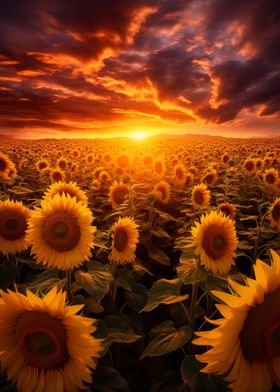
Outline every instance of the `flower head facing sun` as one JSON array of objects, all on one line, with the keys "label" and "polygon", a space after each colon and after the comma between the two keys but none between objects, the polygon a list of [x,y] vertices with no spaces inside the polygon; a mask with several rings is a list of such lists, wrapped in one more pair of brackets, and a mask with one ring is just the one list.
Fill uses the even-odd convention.
[{"label": "flower head facing sun", "polygon": [[219,273],[226,274],[230,269],[232,264],[234,264],[233,258],[235,255],[235,251],[237,247],[237,237],[233,221],[228,217],[217,211],[213,211],[208,214],[202,216],[200,222],[195,222],[195,226],[192,228],[193,244],[195,247],[195,253],[200,256],[201,263],[206,269],[211,271],[214,273]]},{"label": "flower head facing sun", "polygon": [[132,218],[127,217],[125,218],[119,218],[117,222],[113,225],[112,230],[112,235],[113,239],[112,244],[112,251],[109,257],[110,262],[114,264],[125,264],[134,262],[136,256],[135,255],[136,246],[138,242],[139,233],[138,232],[138,226]]},{"label": "flower head facing sun", "polygon": [[280,198],[277,198],[272,205],[269,211],[269,217],[271,225],[274,229],[275,226],[280,232]]},{"label": "flower head facing sun", "polygon": [[166,181],[162,180],[163,181],[158,182],[154,187],[153,193],[157,201],[159,201],[163,203],[168,203],[170,200],[170,186]]},{"label": "flower head facing sun", "polygon": [[91,211],[84,205],[68,195],[62,194],[63,195],[56,194],[52,199],[48,199],[41,202],[41,207],[34,210],[28,223],[28,240],[32,245],[31,252],[35,254],[38,261],[43,263],[50,267],[55,267],[62,270],[71,269],[80,265],[83,261],[88,260],[91,255],[91,249],[93,246],[93,234],[96,229],[91,225],[93,218]]},{"label": "flower head facing sun", "polygon": [[205,184],[199,184],[195,186],[194,185],[192,192],[192,202],[195,209],[199,209],[208,207],[210,202],[210,192],[207,188]]},{"label": "flower head facing sun", "polygon": [[28,242],[26,238],[27,228],[27,224],[30,213],[27,207],[26,207],[20,202],[7,200],[5,201],[0,201],[0,250],[4,255],[11,254],[25,250],[28,246]]},{"label": "flower head facing sun", "polygon": [[122,204],[123,204],[125,200],[129,195],[130,191],[128,185],[124,184],[123,182],[119,182],[119,183],[115,181],[111,186],[109,192],[109,200],[113,209],[117,208],[118,207]]},{"label": "flower head facing sun", "polygon": [[17,292],[8,291],[7,293],[1,291],[0,306],[0,359],[1,367],[7,371],[7,378],[16,383],[18,392],[35,392],[46,391],[67,392],[78,391],[84,387],[83,382],[92,382],[91,372],[96,366],[96,360],[102,349],[100,340],[90,336],[95,330],[94,324],[95,320],[77,315],[75,314],[83,307],[79,305],[71,306],[65,306],[66,295],[54,288],[42,299],[36,296],[28,289],[26,296]]},{"label": "flower head facing sun", "polygon": [[206,353],[196,356],[199,361],[208,364],[202,371],[206,373],[215,373],[223,375],[227,374],[225,380],[231,382],[230,386],[234,392],[249,392],[253,391],[270,392],[274,382],[280,387],[280,261],[280,257],[272,251],[273,261],[271,267],[258,259],[254,265],[255,279],[245,278],[245,286],[228,279],[234,294],[229,294],[213,290],[214,295],[225,303],[216,305],[223,317],[217,320],[207,320],[218,326],[211,331],[195,332],[198,337],[193,343],[198,345],[213,346]]}]

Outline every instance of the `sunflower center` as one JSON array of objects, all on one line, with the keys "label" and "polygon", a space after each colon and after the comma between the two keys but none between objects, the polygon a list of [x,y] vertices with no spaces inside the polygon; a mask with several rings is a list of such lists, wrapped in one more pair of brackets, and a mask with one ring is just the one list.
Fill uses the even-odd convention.
[{"label": "sunflower center", "polygon": [[128,236],[126,230],[125,230],[122,228],[117,228],[114,235],[114,246],[117,251],[120,252],[124,251],[124,250],[126,247],[128,240]]},{"label": "sunflower center", "polygon": [[23,237],[25,234],[27,227],[27,223],[25,217],[17,211],[5,211],[0,214],[0,237],[10,241],[17,240]]},{"label": "sunflower center", "polygon": [[162,171],[162,166],[160,162],[156,162],[155,167],[155,169],[157,173],[161,173]]},{"label": "sunflower center", "polygon": [[265,295],[263,303],[257,304],[249,311],[240,334],[240,341],[243,354],[249,362],[259,361],[280,356],[280,287],[272,292]]},{"label": "sunflower center", "polygon": [[41,162],[40,164],[39,162],[39,168],[42,170],[43,169],[47,166],[45,162]]},{"label": "sunflower center", "polygon": [[267,174],[266,178],[266,182],[270,184],[273,184],[274,183],[276,179],[274,175],[272,173],[268,173],[270,174]]},{"label": "sunflower center", "polygon": [[214,180],[214,176],[211,174],[210,174],[205,177],[205,181],[209,184],[211,184]]},{"label": "sunflower center", "polygon": [[224,255],[226,248],[227,250],[227,238],[226,240],[223,230],[219,227],[211,226],[206,229],[203,237],[202,246],[207,255],[211,258],[215,260],[219,258]]},{"label": "sunflower center", "polygon": [[61,161],[60,160],[59,165],[62,170],[65,170],[67,166],[67,165],[65,161]]},{"label": "sunflower center", "polygon": [[80,228],[75,218],[66,212],[57,212],[47,218],[43,226],[43,235],[46,242],[49,246],[57,251],[62,252],[70,251],[76,247],[80,239],[81,231],[80,233]]},{"label": "sunflower center", "polygon": [[62,176],[60,172],[55,172],[54,171],[53,176],[54,181],[58,182],[58,181],[62,180]]},{"label": "sunflower center", "polygon": [[276,204],[273,208],[271,213],[274,220],[277,221],[280,219],[280,204]]},{"label": "sunflower center", "polygon": [[7,163],[5,159],[0,157],[0,171],[2,171],[6,170],[7,166]]},{"label": "sunflower center", "polygon": [[15,334],[19,345],[19,348],[26,361],[30,364],[38,368],[51,369],[56,369],[61,367],[68,361],[69,357],[67,349],[67,337],[65,329],[61,321],[52,317],[45,313],[37,311],[29,311],[21,315],[17,322]]},{"label": "sunflower center", "polygon": [[250,161],[248,162],[247,162],[245,166],[247,167],[245,168],[249,171],[252,171],[254,166],[253,167],[253,163]]},{"label": "sunflower center", "polygon": [[122,204],[124,202],[125,198],[126,194],[127,196],[128,190],[124,187],[119,187],[115,189],[113,193],[113,198],[117,204]]},{"label": "sunflower center", "polygon": [[196,191],[194,194],[194,200],[197,204],[201,205],[203,202],[203,193],[200,191]]},{"label": "sunflower center", "polygon": [[181,169],[177,169],[176,172],[176,177],[180,180],[184,179],[183,178],[183,173]]}]

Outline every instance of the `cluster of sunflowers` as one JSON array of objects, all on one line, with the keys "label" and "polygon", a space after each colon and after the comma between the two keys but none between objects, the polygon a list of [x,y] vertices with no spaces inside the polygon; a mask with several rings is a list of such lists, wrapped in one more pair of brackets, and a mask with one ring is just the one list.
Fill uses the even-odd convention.
[{"label": "cluster of sunflowers", "polygon": [[[232,390],[236,392],[268,392],[280,385],[280,272],[279,240],[280,214],[279,141],[270,139],[247,140],[211,138],[206,142],[194,137],[184,138],[160,137],[153,140],[136,142],[123,139],[86,141],[57,140],[5,142],[5,153],[0,151],[0,266],[5,276],[0,281],[0,362],[3,373],[0,386],[15,385],[18,391],[42,392],[63,391],[194,391]],[[132,352],[124,349],[125,345],[133,348]],[[166,371],[156,371],[155,364]]]}]

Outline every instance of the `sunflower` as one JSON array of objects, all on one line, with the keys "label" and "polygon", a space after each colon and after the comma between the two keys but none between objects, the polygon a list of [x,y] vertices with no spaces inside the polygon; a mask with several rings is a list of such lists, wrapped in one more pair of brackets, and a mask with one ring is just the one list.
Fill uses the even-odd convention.
[{"label": "sunflower", "polygon": [[229,156],[226,152],[222,157],[222,162],[223,164],[227,164],[227,162],[228,162],[230,157]]},{"label": "sunflower", "polygon": [[274,229],[275,226],[280,232],[280,198],[278,197],[274,202],[269,211],[269,217],[271,224],[271,225]]},{"label": "sunflower", "polygon": [[153,166],[154,173],[159,177],[163,177],[165,175],[166,167],[165,163],[163,159],[164,158],[159,158],[155,160]]},{"label": "sunflower", "polygon": [[91,153],[87,155],[85,159],[85,161],[86,165],[90,166],[94,164],[94,155]]},{"label": "sunflower", "polygon": [[208,186],[215,186],[216,183],[218,179],[217,171],[214,169],[212,169],[212,170],[206,173],[203,178],[202,181],[204,183]]},{"label": "sunflower", "polygon": [[3,177],[1,178],[5,179],[8,177],[10,169],[12,165],[12,163],[10,159],[4,154],[0,152],[0,177]]},{"label": "sunflower", "polygon": [[257,171],[256,162],[254,159],[249,158],[244,162],[243,166],[243,170],[246,175],[253,175]]},{"label": "sunflower", "polygon": [[226,274],[230,269],[232,264],[234,264],[233,259],[238,243],[233,221],[228,217],[225,216],[220,212],[213,211],[201,217],[201,222],[195,222],[195,226],[192,229],[192,233],[193,239],[192,243],[195,248],[195,253],[200,256],[201,264],[207,269],[215,273],[219,273]]},{"label": "sunflower", "polygon": [[121,154],[117,156],[115,162],[116,167],[120,167],[124,169],[128,168],[130,164],[130,157],[126,154]]},{"label": "sunflower", "polygon": [[100,173],[105,169],[102,167],[97,167],[94,172],[93,175],[95,179],[99,180],[99,177]]},{"label": "sunflower", "polygon": [[96,228],[91,225],[93,218],[91,211],[83,204],[70,196],[71,195],[57,194],[51,199],[41,201],[41,208],[37,208],[32,212],[31,217],[28,223],[28,240],[32,245],[31,252],[35,254],[38,261],[43,263],[50,267],[55,267],[62,270],[71,269],[79,265],[84,261],[89,259],[91,255],[91,249],[93,246],[93,234]]},{"label": "sunflower", "polygon": [[280,257],[272,250],[272,265],[270,266],[260,260],[254,265],[255,279],[245,278],[245,285],[241,285],[230,279],[229,283],[235,294],[229,294],[213,290],[214,295],[225,303],[216,305],[223,317],[217,320],[207,320],[218,326],[211,331],[195,332],[200,337],[192,342],[198,345],[213,346],[206,353],[196,356],[199,361],[208,364],[202,371],[206,373],[215,373],[223,375],[227,373],[225,380],[231,382],[230,386],[234,392],[269,392],[275,382],[280,387],[280,279],[280,278]]},{"label": "sunflower", "polygon": [[55,287],[43,298],[38,297],[28,290],[25,295],[10,290],[6,293],[1,290],[0,307],[0,360],[1,368],[6,370],[8,379],[16,383],[18,392],[65,392],[77,392],[84,388],[84,382],[92,383],[91,372],[96,366],[96,361],[102,350],[101,340],[95,338],[91,335],[96,329],[94,319],[81,316],[76,314],[84,305],[65,306],[66,295]]},{"label": "sunflower", "polygon": [[50,166],[49,162],[45,159],[40,159],[40,160],[36,162],[35,166],[36,170],[38,173],[42,173],[42,174],[49,170]]},{"label": "sunflower", "polygon": [[80,151],[75,149],[75,151],[74,149],[71,153],[72,158],[76,159],[80,158]]},{"label": "sunflower", "polygon": [[186,175],[185,186],[188,187],[192,186],[193,182],[193,174],[191,173],[186,173]]},{"label": "sunflower", "polygon": [[109,192],[109,200],[113,209],[114,209],[120,206],[125,200],[129,194],[129,187],[125,184],[123,182],[119,182],[119,184],[116,180],[111,186]]},{"label": "sunflower", "polygon": [[30,214],[28,208],[23,205],[22,202],[18,202],[7,200],[3,201],[0,201],[0,251],[5,255],[23,251],[28,247],[28,243],[26,239],[27,223]]},{"label": "sunflower", "polygon": [[57,194],[62,195],[62,193],[68,194],[72,197],[76,197],[76,200],[81,203],[87,205],[88,201],[86,194],[86,193],[77,186],[76,182],[72,182],[67,183],[59,181],[52,184],[45,193],[44,198],[45,199],[52,198]]},{"label": "sunflower", "polygon": [[210,202],[210,192],[207,188],[205,184],[199,184],[195,186],[194,185],[192,192],[192,203],[195,209],[198,209],[208,207]]},{"label": "sunflower", "polygon": [[62,171],[66,171],[68,162],[66,158],[61,157],[61,159],[60,157],[57,161],[57,164],[56,164],[58,168],[62,170]]},{"label": "sunflower", "polygon": [[104,154],[102,157],[102,161],[106,164],[108,164],[112,162],[112,155],[108,153]]},{"label": "sunflower", "polygon": [[264,173],[263,178],[264,184],[269,190],[273,191],[277,189],[277,183],[279,178],[279,174],[277,170],[273,168],[268,168]]},{"label": "sunflower", "polygon": [[181,185],[185,184],[186,178],[186,169],[184,165],[183,164],[179,164],[175,166],[174,171],[174,178],[176,182],[180,185]]},{"label": "sunflower", "polygon": [[50,174],[51,181],[52,183],[57,182],[64,182],[65,180],[65,175],[63,171],[59,167],[55,167],[57,168],[51,169]]},{"label": "sunflower", "polygon": [[128,217],[122,218],[120,217],[117,222],[113,225],[112,230],[112,235],[113,239],[112,244],[112,251],[109,257],[110,262],[114,264],[125,264],[134,262],[136,256],[135,255],[136,246],[138,242],[138,226],[133,219]]},{"label": "sunflower", "polygon": [[105,170],[104,170],[100,172],[99,176],[99,180],[103,185],[109,181],[111,177],[109,173]]},{"label": "sunflower", "polygon": [[218,206],[219,210],[226,216],[230,217],[233,221],[235,218],[235,206],[229,203],[224,203],[219,205]]},{"label": "sunflower", "polygon": [[165,181],[159,181],[154,187],[153,193],[155,196],[156,200],[161,202],[164,203],[168,203],[170,200],[170,185]]},{"label": "sunflower", "polygon": [[153,161],[153,157],[150,155],[146,155],[148,156],[145,156],[143,160],[143,164],[145,168],[149,168],[152,167]]}]

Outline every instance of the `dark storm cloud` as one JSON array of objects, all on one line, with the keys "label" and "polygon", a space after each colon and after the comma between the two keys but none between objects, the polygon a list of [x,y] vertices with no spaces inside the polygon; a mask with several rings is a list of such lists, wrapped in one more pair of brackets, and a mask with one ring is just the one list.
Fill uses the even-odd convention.
[{"label": "dark storm cloud", "polygon": [[62,131],[82,129],[85,121],[90,123],[115,122],[129,118],[156,118],[174,125],[199,121],[210,123],[234,123],[246,112],[254,112],[264,120],[279,122],[280,100],[280,27],[280,2],[276,0],[235,0],[226,4],[224,0],[121,0],[115,1],[65,0],[10,0],[1,4],[0,23],[0,129],[20,130],[27,127],[57,129]]}]

